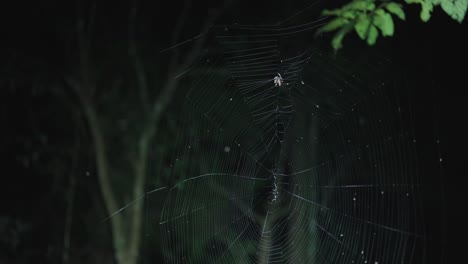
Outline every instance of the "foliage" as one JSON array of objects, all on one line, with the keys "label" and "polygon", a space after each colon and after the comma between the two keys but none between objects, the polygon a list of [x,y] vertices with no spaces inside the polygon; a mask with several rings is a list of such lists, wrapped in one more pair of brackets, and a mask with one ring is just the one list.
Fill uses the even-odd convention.
[{"label": "foliage", "polygon": [[[317,31],[317,35],[326,32],[337,31],[334,36],[331,43],[334,50],[337,51],[342,47],[343,38],[354,29],[360,39],[365,40],[370,45],[374,45],[380,33],[384,37],[389,37],[394,35],[394,26],[393,17],[398,17],[401,21],[406,19],[402,4],[393,1],[371,0],[353,0],[340,8],[329,10],[323,10],[322,16],[331,16],[335,17]],[[434,7],[440,5],[442,9],[453,19],[460,23],[463,21],[468,5],[468,0],[405,0],[406,5],[415,3],[421,5],[420,19],[426,23],[430,18]]]}]

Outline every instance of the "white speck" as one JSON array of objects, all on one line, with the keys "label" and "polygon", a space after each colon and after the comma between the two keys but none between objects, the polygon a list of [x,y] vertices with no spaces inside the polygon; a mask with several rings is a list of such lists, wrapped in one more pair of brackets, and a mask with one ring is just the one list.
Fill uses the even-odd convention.
[{"label": "white speck", "polygon": [[85,174],[86,176],[90,176],[90,172],[88,171],[86,171]]},{"label": "white speck", "polygon": [[340,237],[343,237],[344,235],[345,234],[340,234]]},{"label": "white speck", "polygon": [[189,144],[188,148],[191,149],[191,146]]},{"label": "white speck", "polygon": [[438,144],[441,142],[438,140],[435,142]]},{"label": "white speck", "polygon": [[382,196],[384,193],[384,191],[381,191]]},{"label": "white speck", "polygon": [[318,108],[321,106],[317,105],[315,106]]},{"label": "white speck", "polygon": [[230,147],[229,146],[225,146],[224,151],[224,152],[228,153],[226,152],[230,152]]},{"label": "white speck", "polygon": [[361,254],[364,254],[364,251],[362,249]]},{"label": "white speck", "polygon": [[230,102],[231,101],[234,99],[230,98]]},{"label": "white speck", "polygon": [[440,157],[439,162],[442,162],[444,160],[441,158]]},{"label": "white speck", "polygon": [[356,199],[357,198],[353,197],[353,201],[356,201]]},{"label": "white speck", "polygon": [[409,197],[409,193],[406,193],[406,196]]},{"label": "white speck", "polygon": [[301,84],[304,84],[304,81],[301,81]]}]

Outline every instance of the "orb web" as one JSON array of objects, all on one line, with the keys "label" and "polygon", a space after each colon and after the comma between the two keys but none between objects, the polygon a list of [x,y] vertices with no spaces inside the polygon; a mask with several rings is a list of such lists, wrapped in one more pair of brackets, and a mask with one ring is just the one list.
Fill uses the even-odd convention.
[{"label": "orb web", "polygon": [[[424,235],[420,213],[421,206],[414,141],[411,132],[405,124],[408,114],[403,105],[391,92],[392,85],[397,85],[397,81],[384,79],[385,58],[370,58],[371,64],[334,58],[318,46],[302,47],[290,43],[297,37],[318,27],[323,21],[270,26],[235,25],[215,27],[216,48],[205,52],[197,63],[181,76],[182,95],[186,98],[177,121],[182,124],[173,140],[174,150],[169,163],[160,167],[170,178],[164,191],[164,205],[157,223],[161,238],[165,261],[171,263],[414,263],[424,255]],[[281,86],[274,82],[277,76],[281,77]]]}]

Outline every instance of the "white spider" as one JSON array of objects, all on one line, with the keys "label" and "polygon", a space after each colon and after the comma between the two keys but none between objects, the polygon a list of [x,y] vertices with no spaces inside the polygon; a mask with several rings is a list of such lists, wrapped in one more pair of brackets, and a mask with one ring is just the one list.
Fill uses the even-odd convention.
[{"label": "white spider", "polygon": [[277,86],[281,86],[283,82],[283,80],[282,76],[278,73],[278,76],[275,76],[273,80],[274,80],[274,84],[275,88]]}]

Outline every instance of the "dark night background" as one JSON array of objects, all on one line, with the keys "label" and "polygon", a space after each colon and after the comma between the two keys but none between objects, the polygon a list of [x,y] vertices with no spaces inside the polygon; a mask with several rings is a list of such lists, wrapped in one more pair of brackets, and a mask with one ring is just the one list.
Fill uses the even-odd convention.
[{"label": "dark night background", "polygon": [[[106,215],[97,180],[90,138],[85,125],[75,125],[80,119],[76,99],[68,91],[56,92],[57,88],[49,88],[40,84],[51,83],[53,87],[63,83],[63,76],[77,69],[78,51],[76,36],[76,19],[82,10],[94,10],[94,51],[98,54],[118,54],[128,35],[128,16],[134,1],[118,1],[94,4],[87,1],[49,1],[10,1],[0,3],[0,118],[2,126],[0,144],[1,161],[0,204],[0,263],[61,263],[66,210],[66,200],[71,184],[69,178],[62,175],[75,174],[75,198],[71,240],[70,263],[114,263],[108,222],[101,222]],[[466,90],[468,35],[467,19],[460,25],[437,9],[428,24],[419,21],[419,7],[413,6],[407,9],[407,21],[395,23],[395,37],[378,40],[376,46],[370,47],[353,36],[348,36],[344,42],[344,48],[338,55],[364,61],[368,53],[377,53],[392,60],[392,70],[386,73],[388,77],[395,76],[403,85],[396,85],[401,101],[409,102],[413,122],[412,128],[417,139],[418,167],[423,187],[424,217],[427,237],[427,263],[465,263],[468,249],[467,231],[468,189],[464,183],[466,156],[462,143],[465,136],[462,128],[466,125],[465,106],[468,98]],[[163,69],[167,59],[160,56],[159,51],[171,45],[171,34],[184,5],[183,1],[138,1],[137,40],[145,55],[144,61]],[[308,5],[308,1],[233,1],[222,12],[215,24],[250,23],[274,23]],[[220,1],[195,1],[188,12],[186,25],[181,35],[182,40],[197,34],[210,9],[221,7]],[[143,245],[141,263],[162,263],[162,253],[147,240]],[[331,7],[340,1],[323,2],[310,19],[316,19],[321,7]],[[105,65],[113,65],[110,55],[101,57]],[[178,96],[167,110],[176,112]],[[115,75],[123,73],[126,69],[116,66]],[[302,44],[315,40],[312,33]],[[78,144],[74,139],[76,133],[81,135]],[[328,45],[330,38],[325,36],[324,45]],[[441,157],[443,162],[435,162]]]}]

